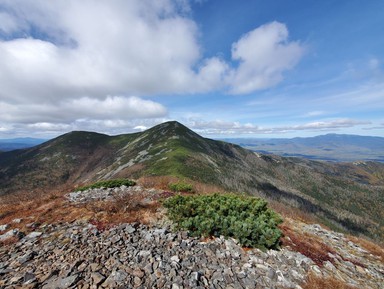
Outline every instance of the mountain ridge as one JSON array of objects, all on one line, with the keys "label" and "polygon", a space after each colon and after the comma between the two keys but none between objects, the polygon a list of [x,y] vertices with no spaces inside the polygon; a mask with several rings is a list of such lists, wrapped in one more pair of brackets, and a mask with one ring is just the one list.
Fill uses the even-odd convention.
[{"label": "mountain ridge", "polygon": [[172,176],[192,181],[215,185],[229,191],[242,192],[264,197],[314,214],[323,219],[327,225],[349,230],[357,234],[363,234],[379,240],[383,235],[383,197],[382,193],[384,186],[384,165],[380,163],[364,162],[337,164],[255,153],[237,145],[204,138],[177,122],[167,122],[140,133],[112,136],[89,132],[71,132],[33,148],[4,153],[0,154],[0,180],[2,184],[0,195],[26,190],[34,191],[77,186],[105,179],[120,178],[129,178],[138,179],[142,177],[161,176]]}]

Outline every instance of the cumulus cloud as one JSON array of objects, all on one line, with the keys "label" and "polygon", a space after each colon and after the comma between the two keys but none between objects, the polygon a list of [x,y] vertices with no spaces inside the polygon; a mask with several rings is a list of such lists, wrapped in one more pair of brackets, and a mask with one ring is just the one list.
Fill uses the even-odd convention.
[{"label": "cumulus cloud", "polygon": [[287,70],[292,68],[299,60],[303,54],[304,49],[300,43],[296,42],[288,42],[288,32],[287,28],[284,24],[277,22],[273,22],[255,29],[245,35],[237,42],[232,45],[232,58],[240,62],[239,66],[231,75],[229,81],[232,93],[248,93],[257,90],[273,86],[283,79],[282,73]]},{"label": "cumulus cloud", "polygon": [[220,90],[240,94],[273,86],[283,79],[283,72],[293,67],[302,56],[303,48],[299,42],[288,42],[288,30],[284,24],[275,22],[264,25],[244,35],[232,48],[232,60],[238,61],[238,65],[218,57],[204,58],[200,44],[198,27],[191,17],[188,0],[117,0],[109,1],[87,0],[82,1],[72,0],[47,1],[3,0],[0,6],[0,124],[4,127],[13,122],[24,124],[70,124],[81,119],[103,121],[108,119],[125,121],[135,118],[157,119],[166,117],[167,111],[160,103],[143,99],[154,95],[167,94],[199,93]]},{"label": "cumulus cloud", "polygon": [[20,105],[16,105],[8,104],[4,102],[0,102],[0,113],[2,121],[23,123],[34,122],[44,123],[45,122],[69,122],[77,119],[118,120],[128,120],[136,118],[155,118],[167,116],[167,110],[163,105],[149,100],[145,100],[137,97],[108,96],[102,100],[85,97],[74,99],[64,100],[56,104],[50,104],[28,103]]},{"label": "cumulus cloud", "polygon": [[25,98],[26,92],[42,99],[56,98],[81,95],[104,97],[106,92],[110,94],[128,94],[145,95],[163,93],[178,93],[201,92],[221,88],[228,84],[236,94],[269,87],[282,79],[282,71],[292,68],[302,54],[302,48],[298,42],[288,42],[288,31],[285,25],[277,22],[264,25],[250,32],[233,44],[232,57],[240,62],[239,68],[232,68],[230,64],[216,57],[203,59],[197,36],[198,32],[196,23],[180,11],[187,7],[186,1],[174,1],[168,0],[156,1],[146,0],[126,1],[118,0],[105,2],[101,1],[27,1],[15,0],[5,2],[1,18],[8,19],[4,21],[2,30],[11,38],[16,28],[18,33],[28,37],[18,37],[0,42],[1,59],[0,66],[2,87],[1,98]]}]

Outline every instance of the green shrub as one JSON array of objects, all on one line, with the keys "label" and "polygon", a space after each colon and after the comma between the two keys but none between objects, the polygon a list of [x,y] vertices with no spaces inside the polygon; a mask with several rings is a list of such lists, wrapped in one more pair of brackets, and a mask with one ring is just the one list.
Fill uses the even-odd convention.
[{"label": "green shrub", "polygon": [[181,182],[171,183],[168,186],[171,191],[178,192],[188,192],[193,193],[194,191],[193,185],[185,182],[183,182],[179,181]]},{"label": "green shrub", "polygon": [[267,203],[265,200],[252,197],[240,196],[232,194],[215,194],[211,195],[185,196],[178,195],[167,199],[162,203],[167,209],[169,218],[176,224],[177,228],[189,230],[193,236],[219,236],[232,237],[238,240],[242,246],[251,247],[256,247],[262,249],[277,249],[279,246],[279,240],[282,234],[277,225],[282,222],[281,217],[271,209],[267,208]]},{"label": "green shrub", "polygon": [[100,188],[111,188],[123,186],[123,185],[128,186],[133,186],[137,183],[131,180],[123,179],[114,179],[112,180],[101,181],[90,185],[84,186],[77,188],[77,191],[84,191],[89,189]]}]

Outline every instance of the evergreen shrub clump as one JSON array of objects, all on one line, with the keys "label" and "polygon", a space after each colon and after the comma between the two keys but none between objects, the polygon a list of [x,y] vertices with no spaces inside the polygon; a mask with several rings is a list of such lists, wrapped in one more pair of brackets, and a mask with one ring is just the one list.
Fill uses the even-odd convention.
[{"label": "evergreen shrub clump", "polygon": [[178,229],[185,229],[190,231],[193,236],[219,236],[232,237],[238,240],[242,246],[249,247],[254,247],[262,249],[279,249],[279,240],[282,234],[277,225],[282,222],[282,218],[272,210],[268,208],[265,200],[252,197],[233,195],[235,194],[215,194],[211,195],[207,195],[185,196],[177,195],[167,199],[163,203],[167,209],[169,218],[175,223]]},{"label": "evergreen shrub clump", "polygon": [[133,186],[137,183],[131,180],[123,179],[114,179],[112,180],[101,181],[90,185],[84,186],[77,188],[77,191],[84,191],[89,189],[100,188],[110,188],[119,187],[124,185],[128,187],[129,186]]},{"label": "evergreen shrub clump", "polygon": [[171,183],[168,186],[171,191],[176,192],[186,192],[193,193],[194,191],[193,185],[185,182],[179,181],[181,182]]}]

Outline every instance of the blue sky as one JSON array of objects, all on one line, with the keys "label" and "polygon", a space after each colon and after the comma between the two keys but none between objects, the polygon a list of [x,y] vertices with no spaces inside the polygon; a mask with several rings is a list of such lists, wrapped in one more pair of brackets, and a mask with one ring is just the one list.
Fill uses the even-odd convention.
[{"label": "blue sky", "polygon": [[0,0],[0,120],[0,138],[26,136],[50,138],[72,130],[86,130],[112,134],[136,132],[168,120],[177,120],[205,136],[217,138],[232,137],[282,137],[311,136],[328,133],[339,133],[384,136],[384,36],[382,38],[384,2],[380,0],[360,1],[309,1],[300,0],[252,1],[208,0],[199,1],[177,0],[50,1],[46,0]]}]

